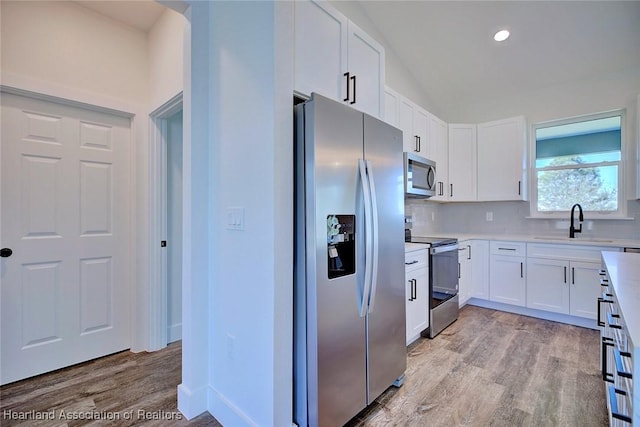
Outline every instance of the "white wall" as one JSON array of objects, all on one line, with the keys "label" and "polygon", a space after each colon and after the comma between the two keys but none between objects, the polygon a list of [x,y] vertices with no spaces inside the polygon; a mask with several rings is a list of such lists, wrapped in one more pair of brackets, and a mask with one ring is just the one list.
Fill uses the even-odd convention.
[{"label": "white wall", "polygon": [[[292,292],[293,144],[292,139],[293,47],[292,2],[211,2],[209,20],[212,33],[208,52],[193,52],[211,57],[209,86],[198,88],[209,93],[211,130],[209,167],[212,187],[208,195],[213,211],[211,226],[211,276],[209,306],[210,320],[208,368],[210,389],[209,410],[223,425],[291,425],[292,345]],[[245,226],[243,231],[226,229],[225,221],[227,207],[243,207]]]},{"label": "white wall", "polygon": [[55,2],[41,1],[27,2],[2,0],[2,82],[12,77],[27,78],[67,88],[76,92],[84,92],[136,104],[145,104],[149,92],[148,79],[147,42],[145,33],[118,23],[72,2]]},{"label": "white wall", "polygon": [[171,9],[167,9],[156,22],[148,34],[149,52],[149,70],[150,104],[151,110],[159,107],[182,91],[184,86],[184,79],[183,74],[185,17]]}]

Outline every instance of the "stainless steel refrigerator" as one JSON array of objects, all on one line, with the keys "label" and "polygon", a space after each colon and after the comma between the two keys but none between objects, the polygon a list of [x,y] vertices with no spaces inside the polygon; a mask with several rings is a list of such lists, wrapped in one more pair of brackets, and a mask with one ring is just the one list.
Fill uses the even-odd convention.
[{"label": "stainless steel refrigerator", "polygon": [[401,131],[375,118],[313,93],[311,99],[296,107],[296,177],[295,227],[294,420],[301,426],[341,426],[372,402],[392,384],[401,385],[406,367],[404,261],[404,204],[402,136]]}]

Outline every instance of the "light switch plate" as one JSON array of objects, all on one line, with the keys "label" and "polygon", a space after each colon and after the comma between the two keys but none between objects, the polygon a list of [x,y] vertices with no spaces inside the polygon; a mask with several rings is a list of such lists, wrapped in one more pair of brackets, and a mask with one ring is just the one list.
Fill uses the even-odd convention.
[{"label": "light switch plate", "polygon": [[227,207],[226,217],[227,219],[226,228],[230,230],[244,230],[244,207]]}]

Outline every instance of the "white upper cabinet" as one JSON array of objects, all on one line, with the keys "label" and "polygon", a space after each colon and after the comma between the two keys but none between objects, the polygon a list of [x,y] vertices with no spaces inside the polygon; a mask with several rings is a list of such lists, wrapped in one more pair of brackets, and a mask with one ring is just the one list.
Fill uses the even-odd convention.
[{"label": "white upper cabinet", "polygon": [[477,199],[483,201],[522,200],[527,200],[525,175],[526,171],[526,130],[524,117],[519,116],[512,118],[479,124],[477,126]]},{"label": "white upper cabinet", "polygon": [[344,103],[376,117],[383,118],[384,110],[385,53],[382,46],[325,1],[307,0],[295,1],[294,29],[295,33],[294,40],[294,91],[306,97],[315,92]]},{"label": "white upper cabinet", "polygon": [[399,114],[398,110],[399,110],[400,95],[391,88],[385,87],[384,114],[383,120],[392,126],[399,127]]},{"label": "white upper cabinet", "polygon": [[295,35],[294,44],[295,66],[295,90],[308,97],[313,91],[333,99],[344,98],[344,79],[343,75],[347,67],[347,60],[348,20],[327,3],[310,1],[295,1],[295,10],[294,29]]},{"label": "white upper cabinet", "polygon": [[345,99],[356,108],[373,116],[382,118],[384,111],[385,57],[384,48],[372,38],[352,22],[348,24],[348,53],[347,57],[348,67],[345,78],[345,84],[348,78],[348,91],[345,90]]},{"label": "white upper cabinet", "polygon": [[398,116],[399,121],[398,126],[403,132],[403,151],[414,153],[426,157],[428,132],[428,123],[427,112],[406,98],[400,97],[399,103]]},{"label": "white upper cabinet", "polygon": [[449,156],[449,201],[477,201],[477,187],[476,183],[477,171],[477,157],[476,124],[449,124],[448,128],[449,134],[448,138]]},{"label": "white upper cabinet", "polygon": [[448,201],[450,193],[449,174],[448,128],[447,123],[429,113],[429,123],[428,127],[429,131],[427,157],[436,162],[436,195],[430,199],[438,201]]}]

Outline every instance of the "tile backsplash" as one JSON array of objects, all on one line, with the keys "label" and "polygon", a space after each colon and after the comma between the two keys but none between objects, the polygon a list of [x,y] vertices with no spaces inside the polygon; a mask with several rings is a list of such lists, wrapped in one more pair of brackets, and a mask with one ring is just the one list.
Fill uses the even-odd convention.
[{"label": "tile backsplash", "polygon": [[[405,205],[405,213],[413,218],[413,235],[423,235],[449,233],[472,234],[519,235],[564,236],[568,235],[569,225],[569,216],[565,219],[529,219],[529,202],[485,202],[463,203],[441,203],[419,200],[406,200]],[[588,238],[612,238],[640,240],[640,201],[633,200],[628,202],[628,211],[627,216],[634,219],[626,220],[590,220],[586,213],[581,236]]]}]

